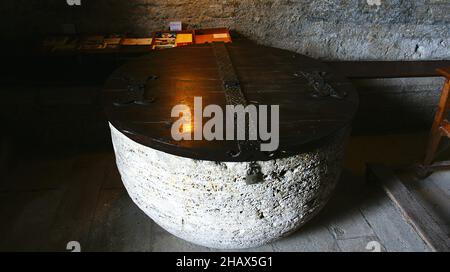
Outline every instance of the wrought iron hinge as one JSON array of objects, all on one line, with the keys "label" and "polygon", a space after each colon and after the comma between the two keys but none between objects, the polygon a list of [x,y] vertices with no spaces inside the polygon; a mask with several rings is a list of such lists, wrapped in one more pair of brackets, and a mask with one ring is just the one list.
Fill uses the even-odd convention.
[{"label": "wrought iron hinge", "polygon": [[312,96],[316,98],[325,97],[332,97],[338,99],[344,99],[348,94],[344,91],[337,90],[328,83],[326,79],[328,75],[327,72],[318,71],[308,72],[302,71],[293,75],[299,77],[300,75],[304,77],[308,82],[309,86],[311,86],[312,90]]},{"label": "wrought iron hinge", "polygon": [[148,97],[144,99],[147,82],[150,80],[157,80],[159,76],[153,75],[148,76],[145,81],[138,81],[131,78],[125,75],[120,75],[115,78],[127,81],[127,90],[131,93],[128,95],[132,98],[130,100],[114,102],[113,105],[119,107],[130,106],[135,105],[144,106],[148,106],[153,103],[154,103],[156,99],[152,97],[148,98]]}]

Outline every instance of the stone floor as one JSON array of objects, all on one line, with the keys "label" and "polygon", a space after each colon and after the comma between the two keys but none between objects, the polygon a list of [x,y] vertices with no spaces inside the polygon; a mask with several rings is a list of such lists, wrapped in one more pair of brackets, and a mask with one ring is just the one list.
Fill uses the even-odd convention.
[{"label": "stone floor", "polygon": [[[68,241],[78,241],[84,251],[209,251],[213,249],[199,247],[174,237],[156,225],[133,204],[123,187],[115,165],[107,123],[101,111],[98,96],[101,85],[54,83],[47,85],[40,83],[27,84],[18,81],[2,87],[0,103],[0,119],[2,132],[0,136],[0,251],[65,251]],[[406,222],[384,193],[364,181],[364,167],[367,162],[382,162],[389,165],[409,164],[422,158],[428,132],[403,133],[405,134],[353,136],[349,142],[345,168],[341,181],[331,201],[318,216],[293,235],[269,245],[251,250],[266,251],[365,251],[369,242],[376,241],[384,251],[428,251],[426,245]],[[411,183],[412,188],[427,209],[434,212],[436,220],[448,230],[450,223],[450,171],[433,174],[427,181]],[[450,158],[446,153],[441,158]]]},{"label": "stone floor", "polygon": [[[79,241],[83,251],[211,251],[212,249],[197,246],[176,238],[155,224],[132,203],[121,183],[111,148],[88,148],[63,152],[59,148],[45,156],[37,154],[41,148],[37,147],[28,151],[36,154],[25,159],[16,158],[2,177],[0,192],[0,251],[65,251],[68,241]],[[379,242],[382,251],[429,251],[427,247],[410,225],[405,222],[399,212],[380,189],[364,182],[364,163],[368,161],[380,161],[397,164],[413,161],[421,156],[420,151],[427,133],[375,136],[353,136],[350,142],[344,174],[333,198],[320,214],[299,231],[290,236],[271,244],[249,250],[260,251],[368,251],[366,247],[370,241]],[[433,175],[426,181],[416,184],[416,192],[422,196],[429,209],[435,210],[442,225],[449,229],[450,221],[450,172],[441,172]]]},{"label": "stone floor", "polygon": [[[133,204],[122,185],[115,166],[108,126],[100,104],[99,95],[104,81],[111,72],[132,56],[108,58],[80,58],[33,60],[28,57],[19,59],[15,56],[7,63],[8,71],[0,75],[0,130],[0,251],[65,251],[68,241],[78,241],[84,251],[208,251],[213,249],[199,247],[176,238],[158,227]],[[390,165],[410,164],[422,158],[428,133],[415,131],[410,133],[377,135],[372,132],[353,136],[349,143],[344,172],[339,185],[331,201],[318,216],[293,235],[269,245],[251,250],[268,251],[366,251],[368,243],[379,245],[383,251],[427,251],[426,245],[406,222],[384,193],[364,180],[366,162],[380,162]],[[413,129],[423,115],[417,116],[415,108],[421,106],[420,112],[433,111],[439,89],[434,81],[401,80],[383,80],[374,86],[365,82],[356,82],[357,87],[370,85],[361,89],[361,109],[356,118],[355,129],[358,134],[362,121],[369,130],[378,133],[387,129]],[[433,174],[428,180],[408,182],[408,185],[437,222],[448,231],[450,223],[450,171]],[[449,154],[443,154],[441,158],[450,158]]]}]

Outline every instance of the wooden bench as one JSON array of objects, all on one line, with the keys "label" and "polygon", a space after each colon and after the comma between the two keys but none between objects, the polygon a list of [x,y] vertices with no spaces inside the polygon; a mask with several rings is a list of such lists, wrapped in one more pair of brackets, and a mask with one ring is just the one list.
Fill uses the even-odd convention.
[{"label": "wooden bench", "polygon": [[[398,76],[391,76],[393,72],[397,69],[397,75],[402,75],[402,77],[431,76],[441,76],[446,79],[441,93],[441,97],[438,105],[431,131],[425,157],[423,163],[417,164],[412,167],[413,173],[410,180],[406,180],[411,184],[416,175],[415,181],[418,182],[417,177],[421,179],[426,177],[432,172],[445,169],[450,169],[450,161],[446,161],[433,163],[440,142],[443,137],[450,137],[450,124],[446,117],[450,108],[450,64],[446,61],[429,61],[431,62],[410,63],[418,65],[415,68],[411,67],[402,67],[401,64],[395,63],[390,67],[384,67],[385,63],[376,63],[371,65],[365,66],[358,65],[352,66],[355,70],[354,78],[366,77],[369,78],[376,78],[380,76],[385,78]],[[450,241],[448,236],[442,226],[436,222],[431,214],[418,201],[414,193],[402,181],[390,168],[377,164],[369,164],[367,167],[367,179],[378,183],[392,201],[395,206],[400,210],[404,219],[409,223],[425,242],[429,246],[432,251],[437,251],[450,252]],[[373,67],[377,67],[384,70],[379,71]],[[445,68],[434,69],[438,67],[447,67]],[[344,66],[350,64],[338,64]]]},{"label": "wooden bench", "polygon": [[435,118],[431,130],[429,138],[428,146],[427,146],[425,158],[422,165],[419,165],[417,171],[418,176],[423,178],[435,171],[450,169],[450,161],[444,161],[433,163],[440,143],[443,137],[450,138],[450,124],[447,118],[447,115],[450,109],[450,66],[444,68],[436,69],[437,73],[446,79],[442,90],[440,99],[435,116]]},{"label": "wooden bench", "polygon": [[353,79],[391,78],[433,77],[441,76],[446,79],[442,90],[439,104],[438,104],[433,124],[431,130],[425,157],[422,163],[415,165],[417,176],[423,178],[435,171],[450,169],[450,161],[433,162],[436,156],[442,137],[450,138],[450,121],[446,118],[450,109],[450,61],[445,60],[439,61],[356,61],[328,62],[328,64],[348,78]]},{"label": "wooden bench", "polygon": [[341,75],[351,79],[361,79],[384,78],[400,78],[423,77],[437,77],[442,75],[436,71],[438,68],[450,66],[450,60],[438,60],[434,61],[331,61],[325,62],[329,65],[336,71],[340,71]]}]

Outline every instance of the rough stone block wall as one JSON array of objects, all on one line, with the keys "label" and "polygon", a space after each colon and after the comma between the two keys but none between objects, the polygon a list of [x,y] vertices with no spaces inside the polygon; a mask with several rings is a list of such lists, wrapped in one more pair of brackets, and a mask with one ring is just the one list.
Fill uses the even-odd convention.
[{"label": "rough stone block wall", "polygon": [[227,26],[262,43],[292,50],[315,57],[326,59],[375,59],[380,60],[433,59],[450,58],[450,1],[446,0],[298,0],[117,0],[81,0],[81,7],[69,7],[64,0],[20,0],[8,1],[4,0],[0,2],[1,29],[5,36],[12,35],[25,35],[56,32],[61,31],[61,24],[73,23],[81,33],[130,32],[145,35],[152,31],[165,28],[171,20],[181,20],[191,28]]},{"label": "rough stone block wall", "polygon": [[[167,28],[169,22],[175,20],[183,21],[189,28],[217,27],[226,26],[260,43],[294,51],[324,60],[417,60],[450,59],[450,0],[266,0],[81,0],[81,7],[69,7],[65,0],[1,0],[0,5],[0,29],[3,39],[14,39],[52,33],[60,33],[63,24],[74,24],[79,33],[133,33],[137,35],[148,35],[153,31]],[[380,122],[377,127],[388,128],[409,125],[427,127],[432,120],[434,109],[440,93],[441,81],[435,78],[406,80],[402,79],[388,80],[375,80],[355,82],[361,97],[361,110],[356,122],[362,125],[368,120]]]}]

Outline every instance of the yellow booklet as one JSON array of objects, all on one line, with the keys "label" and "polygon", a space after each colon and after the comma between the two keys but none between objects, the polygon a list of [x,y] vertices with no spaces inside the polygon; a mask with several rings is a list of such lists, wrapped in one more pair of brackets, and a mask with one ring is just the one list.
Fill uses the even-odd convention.
[{"label": "yellow booklet", "polygon": [[151,45],[152,43],[152,38],[127,38],[122,40],[122,45]]},{"label": "yellow booklet", "polygon": [[193,41],[193,35],[189,33],[187,34],[179,33],[181,34],[177,34],[176,39],[176,44],[183,43],[192,43]]}]

